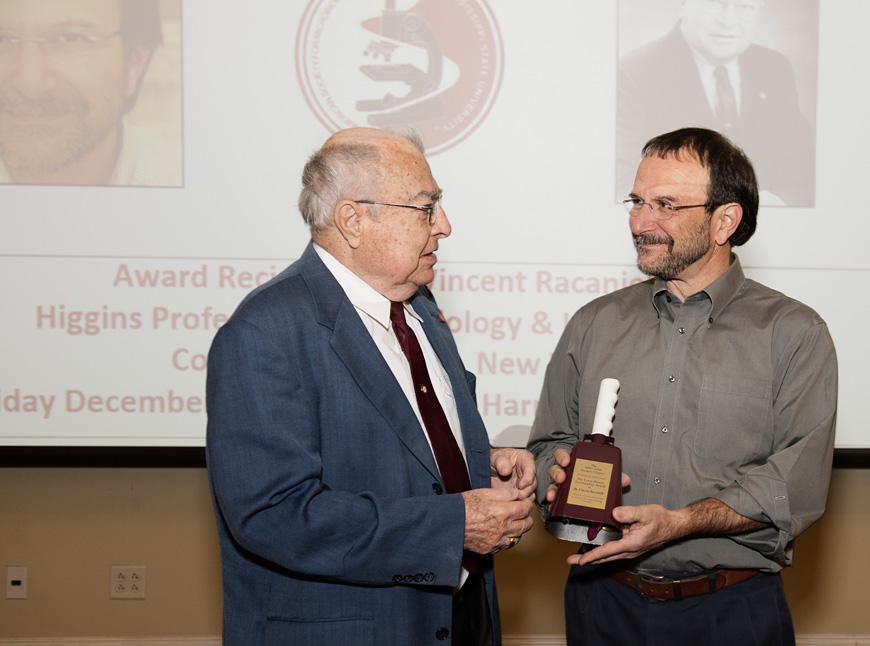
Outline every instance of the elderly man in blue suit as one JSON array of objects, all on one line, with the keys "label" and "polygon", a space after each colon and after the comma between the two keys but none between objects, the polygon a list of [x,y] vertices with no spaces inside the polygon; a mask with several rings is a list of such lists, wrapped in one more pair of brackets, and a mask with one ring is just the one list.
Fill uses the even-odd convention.
[{"label": "elderly man in blue suit", "polygon": [[532,455],[520,449],[492,449],[476,407],[474,378],[462,364],[450,332],[428,289],[440,240],[452,231],[440,203],[441,193],[415,136],[357,127],[334,134],[305,166],[300,209],[313,238],[300,260],[248,296],[216,336],[209,356],[207,458],[218,523],[223,569],[225,646],[352,644],[499,644],[501,640],[491,554],[514,545],[530,527],[536,477]]}]

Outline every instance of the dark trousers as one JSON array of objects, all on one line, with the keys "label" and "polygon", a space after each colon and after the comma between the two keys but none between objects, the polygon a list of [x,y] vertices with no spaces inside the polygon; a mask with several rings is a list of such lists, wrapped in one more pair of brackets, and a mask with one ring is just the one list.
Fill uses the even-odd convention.
[{"label": "dark trousers", "polygon": [[[677,601],[661,601],[643,598],[633,589],[607,576],[606,571],[589,566],[573,566],[569,574],[565,596],[567,646],[587,646],[595,644],[634,646],[794,646],[795,638],[791,617],[786,601],[780,576],[776,574],[759,574],[745,581],[714,592]],[[673,572],[668,578],[679,578]]]},{"label": "dark trousers", "polygon": [[491,617],[483,577],[478,574],[470,573],[464,585],[454,594],[453,603],[453,616],[451,637],[453,646],[492,646],[493,640]]}]

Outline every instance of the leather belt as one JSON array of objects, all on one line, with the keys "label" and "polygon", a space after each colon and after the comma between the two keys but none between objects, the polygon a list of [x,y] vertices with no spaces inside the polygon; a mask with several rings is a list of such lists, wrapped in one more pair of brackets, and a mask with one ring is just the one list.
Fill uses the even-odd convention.
[{"label": "leather belt", "polygon": [[671,579],[625,570],[620,570],[609,575],[614,579],[632,588],[642,596],[659,600],[678,600],[693,596],[697,596],[717,591],[725,587],[739,583],[759,574],[759,570],[732,570],[721,570],[688,578],[676,579]]}]

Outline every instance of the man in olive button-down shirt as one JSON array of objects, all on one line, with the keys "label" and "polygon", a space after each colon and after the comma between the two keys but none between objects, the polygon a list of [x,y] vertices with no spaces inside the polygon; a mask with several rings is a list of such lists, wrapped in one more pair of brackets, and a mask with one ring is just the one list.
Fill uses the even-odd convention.
[{"label": "man in olive button-down shirt", "polygon": [[599,298],[580,309],[569,323],[550,361],[529,444],[540,472],[538,500],[545,514],[558,486],[564,482],[571,446],[590,430],[601,378],[614,377],[621,383],[612,432],[623,454],[623,469],[632,480],[613,516],[626,527],[622,538],[568,558],[572,566],[566,589],[567,643],[700,644],[795,643],[793,630],[778,571],[791,563],[792,541],[823,513],[830,478],[837,399],[836,353],[824,321],[811,308],[745,277],[732,247],[745,243],[754,232],[759,196],[752,166],[742,151],[716,132],[691,127],[662,135],[647,142],[627,206],[640,269],[652,279]]}]

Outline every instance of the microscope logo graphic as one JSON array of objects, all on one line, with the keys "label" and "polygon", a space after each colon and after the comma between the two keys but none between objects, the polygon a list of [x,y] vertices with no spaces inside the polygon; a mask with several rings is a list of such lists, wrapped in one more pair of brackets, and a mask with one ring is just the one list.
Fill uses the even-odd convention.
[{"label": "microscope logo graphic", "polygon": [[500,33],[491,11],[484,0],[310,0],[300,23],[296,44],[296,70],[305,98],[317,118],[331,131],[357,126],[384,127],[412,125],[422,133],[429,155],[451,148],[467,137],[485,119],[497,96],[502,78],[503,54]]}]

